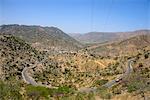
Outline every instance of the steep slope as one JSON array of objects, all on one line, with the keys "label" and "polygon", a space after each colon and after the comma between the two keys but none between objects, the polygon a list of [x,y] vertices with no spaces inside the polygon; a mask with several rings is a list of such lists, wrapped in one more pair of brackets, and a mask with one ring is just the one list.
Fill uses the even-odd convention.
[{"label": "steep slope", "polygon": [[22,40],[13,36],[9,35],[0,35],[0,59],[1,57],[0,63],[1,67],[0,68],[1,70],[0,75],[1,73],[0,77],[2,80],[5,79],[10,78],[14,76],[18,76],[17,75],[21,76],[21,71],[24,67],[29,66],[30,63],[33,63],[36,62],[34,61],[39,59],[36,59],[36,54],[37,52],[35,49],[31,48],[31,46],[27,44]]},{"label": "steep slope", "polygon": [[24,40],[28,42],[29,43],[33,43],[31,44],[35,47],[38,47],[43,49],[45,48],[47,48],[45,49],[50,48],[67,49],[72,50],[78,49],[82,47],[82,45],[74,39],[59,29],[55,27],[48,27],[34,26],[18,25],[14,24],[16,25],[2,25],[0,29],[0,34],[11,34],[15,36],[19,37]]},{"label": "steep slope", "polygon": [[[21,39],[17,37],[15,37],[11,35],[0,35],[0,59],[1,57],[0,64],[0,79],[3,80],[12,79],[13,77],[22,78],[21,75],[22,70],[26,67],[30,67],[31,65],[37,63],[35,62],[39,62],[43,59],[46,59],[43,63],[45,66],[45,68],[50,65],[54,67],[55,66],[55,62],[47,59],[47,56],[45,52],[40,52],[31,47],[31,46]],[[36,68],[37,70],[39,69],[37,68]]]},{"label": "steep slope", "polygon": [[75,39],[81,42],[86,43],[99,43],[112,41],[116,40],[120,40],[135,36],[136,35],[146,34],[150,34],[150,31],[148,30],[136,30],[138,31],[128,32],[92,32],[84,34],[71,34],[69,35],[75,38]]}]

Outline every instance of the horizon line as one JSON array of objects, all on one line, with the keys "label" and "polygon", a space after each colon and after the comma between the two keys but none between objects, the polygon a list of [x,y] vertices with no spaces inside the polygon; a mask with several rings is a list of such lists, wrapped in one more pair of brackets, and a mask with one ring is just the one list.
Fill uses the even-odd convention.
[{"label": "horizon line", "polygon": [[0,27],[6,25],[6,26],[11,25],[25,26],[35,26],[39,27],[37,26],[42,27],[52,27],[60,29],[62,31],[67,34],[80,34],[93,33],[93,32],[98,33],[98,32],[101,33],[99,32],[104,33],[119,33],[128,32],[141,31],[150,31],[150,28],[141,28],[133,30],[123,31],[93,31],[83,32],[85,33],[81,32],[67,32],[63,31],[63,29],[56,26],[51,25],[51,26],[46,25],[32,24],[0,24]]}]

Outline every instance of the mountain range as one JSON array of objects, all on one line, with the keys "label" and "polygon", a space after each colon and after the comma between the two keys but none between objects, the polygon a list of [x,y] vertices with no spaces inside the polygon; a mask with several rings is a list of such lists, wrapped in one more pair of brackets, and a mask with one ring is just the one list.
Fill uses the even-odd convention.
[{"label": "mountain range", "polygon": [[[110,99],[115,100],[122,100],[126,96],[131,97],[126,99],[135,98],[132,100],[141,100],[138,98],[145,98],[149,97],[150,81],[149,82],[150,74],[149,76],[150,68],[149,64],[150,62],[150,37],[149,30],[140,30],[132,32],[119,32],[113,33],[92,32],[85,35],[85,40],[88,42],[82,41],[79,42],[65,33],[59,29],[55,27],[29,26],[25,25],[4,25],[0,26],[0,68],[0,99],[4,100],[8,100],[16,98],[15,100],[26,100],[33,99],[37,98],[37,100],[49,99],[70,100],[79,100],[80,98],[83,100],[88,100],[89,97],[96,98],[92,100]],[[125,77],[121,79],[117,77],[123,74],[130,65],[127,65],[129,60],[134,59],[136,60],[132,64],[133,68],[133,72],[131,72]],[[39,86],[35,86],[24,80],[25,75],[29,77],[39,84]],[[117,79],[115,84],[110,88],[104,87],[104,85],[114,81],[114,79]],[[94,92],[88,90],[98,89]],[[25,72],[23,71],[27,69],[29,70]],[[77,35],[81,38],[83,36]],[[56,88],[51,88],[49,87],[58,87]],[[142,90],[141,94],[138,92]],[[24,77],[22,73],[24,72]]]},{"label": "mountain range", "polygon": [[132,55],[132,56],[144,49],[148,49],[149,51],[150,47],[149,49],[150,45],[150,34],[143,34],[141,35],[137,35],[132,37],[128,37],[127,39],[122,40],[108,43],[100,44],[102,43],[96,44],[94,44],[86,48],[88,49],[88,50],[97,54],[101,54],[109,56],[115,56],[128,55]]},{"label": "mountain range", "polygon": [[79,33],[74,34],[70,34],[70,36],[71,36],[77,40],[85,44],[86,42],[86,44],[88,43],[92,44],[95,43],[102,43],[106,42],[115,41],[126,39],[130,37],[132,37],[138,35],[146,34],[150,34],[150,30],[135,30],[137,31],[123,32],[91,32],[83,34],[77,34]]},{"label": "mountain range", "polygon": [[82,44],[77,41],[65,33],[61,30],[55,27],[48,27],[34,26],[20,25],[15,24],[11,25],[4,25],[0,26],[0,34],[4,34],[6,35],[10,34],[18,37],[24,40],[30,44],[34,47],[35,47],[42,49],[51,49],[55,48],[65,50],[76,50],[82,47]]}]

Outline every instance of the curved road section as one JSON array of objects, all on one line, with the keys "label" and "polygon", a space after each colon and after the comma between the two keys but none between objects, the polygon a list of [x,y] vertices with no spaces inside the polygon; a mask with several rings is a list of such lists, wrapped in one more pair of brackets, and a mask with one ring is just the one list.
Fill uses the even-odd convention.
[{"label": "curved road section", "polygon": [[[128,67],[123,75],[120,76],[120,77],[110,81],[111,82],[107,82],[107,83],[103,85],[103,87],[110,88],[115,85],[119,83],[122,79],[128,76],[133,70],[132,64],[134,60],[132,59],[128,61]],[[81,88],[80,87],[79,92],[84,92],[89,93],[90,92],[94,92],[98,89],[95,87],[91,87],[93,88]]]},{"label": "curved road section", "polygon": [[23,79],[26,83],[31,84],[35,86],[37,86],[37,84],[35,80],[31,77],[27,75],[27,73],[29,69],[30,68],[25,67],[22,72],[22,75]]},{"label": "curved road section", "polygon": [[[47,85],[38,84],[31,76],[28,76],[27,71],[30,69],[34,68],[39,64],[43,62],[44,61],[43,59],[40,63],[36,63],[36,64],[30,67],[25,67],[22,72],[22,76],[24,81],[29,84],[31,84],[35,86],[42,86],[50,88],[59,88],[57,87],[51,87]],[[115,79],[103,85],[103,86],[107,88],[111,88],[113,86],[117,84],[124,78],[130,74],[133,70],[132,63],[134,60],[132,59],[128,61],[128,67],[125,73],[118,78]],[[98,89],[95,87],[88,88],[84,87],[82,88],[81,88],[77,91],[80,92],[88,92],[86,93],[93,92],[94,92]]]},{"label": "curved road section", "polygon": [[118,78],[115,79],[103,85],[105,87],[110,88],[116,84],[117,84],[124,78],[130,74],[133,70],[132,64],[134,60],[132,59],[128,61],[128,67],[125,73]]},{"label": "curved road section", "polygon": [[42,61],[37,63],[34,65],[30,67],[25,67],[22,72],[22,75],[23,79],[25,82],[34,86],[41,86],[49,88],[56,88],[58,87],[53,87],[49,85],[38,84],[32,77],[27,74],[27,73],[30,69],[34,68],[41,63],[42,63],[46,60],[44,58]]}]

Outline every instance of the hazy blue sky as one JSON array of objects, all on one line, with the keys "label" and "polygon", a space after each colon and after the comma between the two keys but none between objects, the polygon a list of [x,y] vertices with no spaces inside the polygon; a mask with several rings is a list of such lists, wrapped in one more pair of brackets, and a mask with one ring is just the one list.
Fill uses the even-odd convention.
[{"label": "hazy blue sky", "polygon": [[50,26],[54,26],[59,28],[68,33],[77,33],[75,32],[83,33],[91,31],[127,31],[139,29],[143,29],[150,28],[150,0],[0,0],[0,24],[18,24],[35,25]]}]

